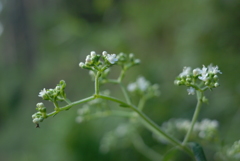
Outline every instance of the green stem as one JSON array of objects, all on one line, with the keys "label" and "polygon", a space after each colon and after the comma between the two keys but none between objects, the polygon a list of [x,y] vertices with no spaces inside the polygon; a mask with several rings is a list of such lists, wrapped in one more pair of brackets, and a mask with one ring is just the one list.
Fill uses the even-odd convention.
[{"label": "green stem", "polygon": [[122,82],[123,79],[125,75],[125,70],[123,68],[118,79],[118,82]]},{"label": "green stem", "polygon": [[101,73],[102,72],[98,71],[96,76],[95,79],[95,95],[98,95],[99,93],[99,78],[101,74]]},{"label": "green stem", "polygon": [[63,100],[68,104],[71,104],[71,101],[70,100],[66,98],[66,99]]},{"label": "green stem", "polygon": [[131,101],[129,96],[127,92],[125,87],[124,86],[120,81],[119,84],[123,93],[126,100],[128,104],[131,104]]},{"label": "green stem", "polygon": [[114,79],[108,79],[103,83],[110,83],[119,84],[119,81]]},{"label": "green stem", "polygon": [[129,104],[127,104],[124,102],[116,98],[108,96],[100,95],[96,96],[99,98],[101,98],[113,101],[114,102],[118,102],[116,103],[127,105],[129,107],[139,115],[145,122],[148,127],[149,125],[149,127],[154,129],[163,136],[172,144],[180,148],[186,152],[190,155],[193,156],[192,151],[191,153],[190,149],[185,146],[184,146],[177,140],[173,138],[166,133],[162,130],[161,130],[159,126],[143,113],[133,105]]},{"label": "green stem", "polygon": [[58,112],[70,109],[71,107],[82,103],[88,102],[96,98],[94,96],[90,96],[90,97],[77,101],[70,103],[70,104],[63,107],[58,108],[58,111],[54,111],[48,114],[47,113],[47,117],[53,116],[57,114]]},{"label": "green stem", "polygon": [[138,104],[138,108],[141,112],[144,106],[146,101],[145,97],[142,97],[139,102]]},{"label": "green stem", "polygon": [[201,107],[202,103],[203,92],[197,91],[197,100],[198,100],[195,110],[191,123],[190,128],[189,128],[187,133],[182,143],[183,145],[187,145],[185,144],[187,143],[192,132],[197,119],[200,112]]},{"label": "green stem", "polygon": [[162,156],[147,146],[144,142],[140,135],[136,134],[133,137],[132,141],[135,148],[142,154],[148,158],[153,161],[158,161],[162,160]]}]

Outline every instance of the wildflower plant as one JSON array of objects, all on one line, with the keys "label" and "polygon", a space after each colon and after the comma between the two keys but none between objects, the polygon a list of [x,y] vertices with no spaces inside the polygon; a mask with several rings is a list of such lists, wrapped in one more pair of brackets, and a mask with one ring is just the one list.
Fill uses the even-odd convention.
[{"label": "wildflower plant", "polygon": [[[145,144],[143,139],[138,133],[138,129],[143,125],[148,129],[153,132],[155,138],[164,144],[169,144],[181,150],[194,160],[199,161],[207,161],[201,145],[205,142],[214,142],[218,137],[218,129],[219,123],[215,120],[204,119],[201,122],[197,121],[202,104],[208,102],[204,94],[208,90],[212,91],[220,85],[218,77],[222,73],[217,66],[210,65],[206,67],[205,65],[199,68],[184,67],[182,72],[175,79],[174,84],[180,86],[186,86],[188,95],[196,95],[197,99],[196,107],[191,120],[187,119],[172,119],[159,126],[145,114],[142,112],[147,100],[160,96],[159,85],[153,84],[142,76],[138,77],[135,82],[132,82],[127,85],[123,84],[123,80],[128,70],[134,66],[140,64],[140,60],[136,58],[134,54],[127,54],[123,53],[117,54],[110,54],[104,51],[100,55],[93,51],[86,57],[85,62],[80,62],[79,66],[83,69],[89,70],[89,73],[94,82],[95,89],[94,94],[86,98],[73,102],[68,99],[64,89],[67,87],[65,81],[61,80],[54,89],[45,89],[41,90],[38,96],[45,100],[52,102],[54,106],[54,111],[48,113],[48,108],[41,102],[37,104],[36,113],[32,115],[33,121],[39,128],[39,124],[49,117],[70,109],[75,105],[84,104],[77,112],[76,122],[80,123],[97,118],[112,116],[120,116],[129,118],[127,122],[121,124],[111,131],[106,133],[101,141],[100,150],[103,152],[107,152],[114,148],[115,145],[121,145],[125,146],[132,145],[144,155],[151,160],[165,160],[165,155],[158,153]],[[100,84],[112,83],[120,86],[125,100],[119,99],[112,96],[110,91],[106,90],[100,90]],[[236,142],[234,145],[224,152],[218,153],[222,156],[238,158],[240,143]],[[117,79],[110,79],[109,74],[113,66],[121,66],[121,71]],[[108,101],[114,102],[122,108],[113,108],[109,106]],[[62,107],[59,106],[59,102],[64,102],[67,104]],[[137,103],[133,101],[133,97],[137,99]],[[200,144],[194,142],[198,140]]]}]

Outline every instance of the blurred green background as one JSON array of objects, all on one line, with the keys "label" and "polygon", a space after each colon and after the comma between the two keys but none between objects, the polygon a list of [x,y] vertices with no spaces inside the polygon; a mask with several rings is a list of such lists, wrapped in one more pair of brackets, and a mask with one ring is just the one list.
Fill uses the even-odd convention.
[{"label": "blurred green background", "polygon": [[[105,50],[111,53],[133,53],[142,60],[142,64],[131,69],[125,80],[126,83],[134,81],[138,75],[142,75],[152,82],[160,84],[161,96],[149,101],[144,111],[147,115],[160,125],[165,121],[171,118],[185,118],[190,119],[194,110],[196,99],[192,96],[187,96],[186,88],[174,86],[173,82],[184,66],[200,67],[212,63],[218,66],[223,73],[220,77],[220,87],[211,92],[206,92],[210,103],[203,106],[199,119],[205,118],[216,119],[220,124],[220,136],[224,143],[231,144],[236,140],[240,139],[240,131],[239,127],[240,115],[239,105],[240,85],[239,79],[240,69],[240,0],[198,0],[194,1],[180,0],[150,0],[36,0],[0,0],[0,69],[1,73],[0,85],[1,89],[0,96],[0,161],[41,161],[45,160],[54,161],[87,161],[91,160],[128,161],[132,160],[145,161],[149,160],[131,146],[124,149],[114,150],[106,154],[99,153],[99,146],[100,140],[104,133],[114,128],[122,119],[111,117],[79,124],[75,123],[76,111],[80,106],[75,107],[52,118],[47,119],[41,124],[41,128],[36,129],[32,121],[31,115],[36,112],[35,104],[42,101],[37,95],[42,88],[53,88],[63,78],[67,84],[66,92],[69,98],[74,101],[91,95],[94,89],[87,70],[83,70],[78,67],[78,63],[85,60],[86,55],[93,51],[100,53]],[[153,147],[160,152],[162,147],[157,141],[153,139],[151,133],[144,129],[141,134],[148,145]],[[209,160],[214,160],[214,152],[204,147]],[[118,87],[110,86],[117,93]]]}]

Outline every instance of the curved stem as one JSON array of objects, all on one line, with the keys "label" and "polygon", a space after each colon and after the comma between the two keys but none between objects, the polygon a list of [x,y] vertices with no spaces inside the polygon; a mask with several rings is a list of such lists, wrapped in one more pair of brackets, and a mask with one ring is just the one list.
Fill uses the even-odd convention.
[{"label": "curved stem", "polygon": [[70,109],[72,106],[87,102],[92,100],[95,99],[95,96],[90,96],[90,97],[77,101],[70,103],[70,104],[63,107],[58,108],[58,111],[54,111],[50,113],[47,114],[47,117],[53,116],[57,114],[58,112]]},{"label": "curved stem", "polygon": [[113,101],[114,102],[116,102],[120,104],[126,105],[134,111],[143,119],[147,126],[149,126],[149,128],[153,128],[155,130],[161,135],[165,137],[170,143],[180,148],[190,155],[191,156],[193,156],[192,151],[191,153],[190,149],[185,146],[182,145],[179,141],[174,138],[173,138],[166,133],[162,130],[161,130],[159,126],[143,113],[133,105],[129,104],[127,104],[124,102],[116,98],[102,95],[99,95],[96,97],[101,98]]},{"label": "curved stem", "polygon": [[198,100],[195,110],[191,123],[190,128],[189,128],[187,133],[182,143],[183,145],[187,145],[185,144],[187,143],[190,136],[192,132],[197,119],[201,108],[202,102],[203,93],[199,91],[197,91],[197,100]]}]

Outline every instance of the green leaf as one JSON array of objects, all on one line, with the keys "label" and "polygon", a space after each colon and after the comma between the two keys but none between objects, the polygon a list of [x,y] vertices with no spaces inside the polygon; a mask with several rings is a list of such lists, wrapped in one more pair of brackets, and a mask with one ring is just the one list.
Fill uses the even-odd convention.
[{"label": "green leaf", "polygon": [[207,160],[204,153],[203,148],[198,143],[192,142],[187,144],[191,147],[191,148],[194,154],[196,161],[207,161]]}]

